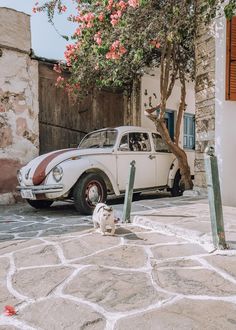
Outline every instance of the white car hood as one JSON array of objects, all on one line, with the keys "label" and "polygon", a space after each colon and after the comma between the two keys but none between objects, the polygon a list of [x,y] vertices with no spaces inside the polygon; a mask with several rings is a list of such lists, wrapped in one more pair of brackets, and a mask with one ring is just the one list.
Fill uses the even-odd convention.
[{"label": "white car hood", "polygon": [[109,153],[111,152],[110,148],[105,150],[103,149],[96,149],[96,151],[91,149],[80,149],[77,148],[73,149],[64,149],[51,152],[37,157],[32,160],[25,166],[21,170],[23,178],[23,183],[27,185],[38,185],[42,183],[50,171],[57,165],[61,163],[66,160],[76,157],[83,156],[91,156],[96,154],[105,153]]}]

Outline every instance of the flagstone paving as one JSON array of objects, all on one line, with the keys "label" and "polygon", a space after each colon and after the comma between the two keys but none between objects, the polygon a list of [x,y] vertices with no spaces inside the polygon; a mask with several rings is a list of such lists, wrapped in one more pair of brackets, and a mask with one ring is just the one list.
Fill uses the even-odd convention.
[{"label": "flagstone paving", "polygon": [[[207,204],[203,201],[166,198],[160,201],[154,210],[154,201],[135,201],[134,206],[134,220],[132,224],[119,224],[115,236],[103,236],[93,230],[90,217],[78,216],[73,209],[60,207],[47,211],[35,211],[23,205],[0,209],[0,330],[79,330],[144,330],[199,329],[230,330],[236,328],[236,251],[232,249],[222,251],[213,249],[210,236],[209,214]],[[232,241],[236,230],[236,209],[226,208],[226,229],[231,231]],[[4,305],[14,305],[18,313],[13,316],[4,316]]]}]

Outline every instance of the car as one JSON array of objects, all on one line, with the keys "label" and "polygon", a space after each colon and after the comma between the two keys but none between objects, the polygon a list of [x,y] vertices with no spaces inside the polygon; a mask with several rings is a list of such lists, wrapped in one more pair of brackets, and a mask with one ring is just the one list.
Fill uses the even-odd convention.
[{"label": "car", "polygon": [[92,214],[94,208],[97,203],[105,202],[108,196],[119,196],[124,195],[128,179],[129,170],[131,161],[135,161],[136,171],[134,185],[134,193],[139,193],[150,190],[162,190],[167,189],[171,191],[174,196],[181,194],[181,189],[179,185],[180,177],[180,173],[177,159],[169,150],[167,146],[158,132],[144,128],[135,126],[120,126],[122,127],[100,129],[87,134],[81,141],[78,148],[71,148],[54,151],[37,157],[32,160],[18,171],[17,176],[19,184],[18,189],[23,199],[36,209],[47,208],[55,201],[72,200],[77,210],[82,214]]}]

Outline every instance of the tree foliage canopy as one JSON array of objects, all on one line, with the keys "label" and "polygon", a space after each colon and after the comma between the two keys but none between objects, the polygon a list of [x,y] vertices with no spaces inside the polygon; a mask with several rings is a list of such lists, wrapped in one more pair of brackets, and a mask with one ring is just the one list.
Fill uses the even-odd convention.
[{"label": "tree foliage canopy", "polygon": [[[194,77],[194,41],[197,20],[208,19],[213,16],[217,8],[224,0],[203,0],[198,2],[194,0],[87,0],[77,0],[76,5],[76,12],[68,17],[77,27],[65,52],[66,65],[71,73],[71,77],[67,83],[67,88],[78,92],[93,86],[120,86],[129,87],[136,76],[142,75],[144,68],[157,66],[161,64],[161,56],[171,56],[170,68],[174,73],[181,69],[190,77]],[[34,11],[46,11],[49,21],[53,22],[55,12],[64,13],[67,9],[63,0],[51,0],[45,2],[40,6],[37,2]],[[231,0],[224,10],[229,17],[235,9],[235,0]],[[58,77],[58,84],[64,84],[63,77]],[[196,3],[201,5],[196,10]],[[56,70],[60,72],[60,67]]]}]

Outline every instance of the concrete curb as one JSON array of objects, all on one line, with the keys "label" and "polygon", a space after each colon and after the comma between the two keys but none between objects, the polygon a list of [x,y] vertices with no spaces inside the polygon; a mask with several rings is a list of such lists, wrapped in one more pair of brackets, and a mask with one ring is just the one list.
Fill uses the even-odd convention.
[{"label": "concrete curb", "polygon": [[137,215],[133,215],[132,220],[132,225],[136,225],[157,231],[164,234],[171,234],[185,239],[193,243],[195,243],[201,245],[207,252],[211,252],[215,250],[215,249],[212,243],[212,239],[210,234],[202,233],[198,231],[181,228],[174,225],[166,224],[165,224],[152,220],[147,216]]}]

